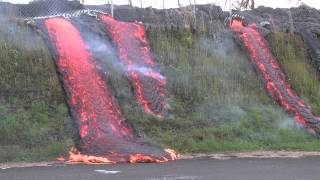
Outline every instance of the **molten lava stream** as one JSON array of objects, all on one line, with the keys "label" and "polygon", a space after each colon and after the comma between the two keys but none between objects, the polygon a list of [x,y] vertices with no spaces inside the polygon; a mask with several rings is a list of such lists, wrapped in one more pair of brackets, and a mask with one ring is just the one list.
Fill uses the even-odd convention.
[{"label": "molten lava stream", "polygon": [[164,77],[160,74],[159,70],[151,56],[150,49],[148,44],[143,26],[139,24],[135,23],[131,23],[121,22],[114,19],[110,17],[105,15],[101,15],[100,17],[102,21],[106,24],[108,34],[110,35],[118,49],[118,53],[122,62],[125,66],[125,69],[130,80],[135,90],[136,96],[138,101],[140,105],[142,105],[145,111],[150,114],[162,118],[167,115],[168,108],[168,104],[166,86],[166,81]]},{"label": "molten lava stream", "polygon": [[75,147],[70,151],[69,162],[76,163],[107,163],[130,162],[163,162],[177,159],[176,155],[174,151],[162,150],[144,145],[139,144],[136,137],[131,130],[125,123],[125,119],[111,91],[107,86],[105,81],[101,77],[97,69],[97,65],[87,50],[84,42],[76,28],[68,21],[62,18],[52,18],[44,20],[44,23],[51,41],[54,45],[58,54],[58,59],[56,59],[57,68],[61,76],[64,88],[68,96],[68,104],[73,119],[78,125],[81,140],[79,150]]},{"label": "molten lava stream", "polygon": [[242,21],[234,20],[230,26],[230,27],[242,40],[250,55],[252,61],[258,69],[262,75],[264,79],[266,84],[266,88],[269,94],[278,100],[285,109],[294,113],[295,119],[301,124],[314,131],[313,133],[319,134],[319,118],[315,117],[312,113],[311,109],[308,108],[293,91],[290,86],[286,81],[284,73],[282,72],[278,63],[269,50],[263,37],[260,33],[256,30],[254,25],[249,25],[248,27],[244,27]]}]

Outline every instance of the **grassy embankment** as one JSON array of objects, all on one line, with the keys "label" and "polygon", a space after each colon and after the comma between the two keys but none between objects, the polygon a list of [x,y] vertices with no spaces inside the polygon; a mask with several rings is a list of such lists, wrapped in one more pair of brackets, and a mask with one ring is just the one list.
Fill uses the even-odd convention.
[{"label": "grassy embankment", "polygon": [[0,162],[5,161],[28,160],[44,160],[49,158],[53,158],[65,152],[72,143],[69,129],[70,120],[68,114],[63,98],[63,94],[56,75],[53,63],[43,40],[30,29],[24,25],[19,25],[13,20],[8,21],[0,18],[0,96]]},{"label": "grassy embankment", "polygon": [[[148,143],[161,144],[175,148],[181,153],[192,152],[238,151],[259,150],[319,150],[320,142],[307,135],[303,130],[294,129],[293,121],[267,96],[248,59],[240,49],[231,43],[231,39],[222,40],[227,47],[207,38],[202,33],[194,34],[185,29],[177,30],[169,30],[153,29],[148,32],[149,40],[157,61],[167,78],[170,95],[171,116],[166,120],[162,122],[143,113],[141,108],[137,105],[131,88],[128,82],[122,75],[115,72],[110,76],[109,86],[114,89],[115,94],[128,120],[136,130]],[[23,25],[12,23],[11,26],[0,26],[0,77],[0,162],[7,161],[30,160],[36,161],[50,159],[66,152],[72,144],[71,137],[71,123],[50,55],[43,41],[29,29]],[[292,80],[293,87],[307,99],[309,99],[316,112],[319,112],[319,106],[316,102],[318,95],[312,98],[311,94],[316,94],[316,89],[319,84],[314,74],[308,75],[311,67],[306,63],[296,64],[298,59],[305,58],[295,48],[296,41],[288,41],[293,46],[288,46],[281,41],[272,41],[275,52],[280,61],[292,60],[288,67],[284,69]],[[299,84],[303,76],[305,79],[304,84]],[[0,19],[0,23],[4,25],[4,20]],[[300,71],[304,76],[296,75]],[[292,73],[293,67],[297,68]]]},{"label": "grassy embankment", "polygon": [[[248,59],[238,47],[233,45],[226,39],[220,44],[207,39],[203,34],[194,34],[184,29],[171,31],[155,30],[149,31],[149,39],[157,60],[163,69],[168,81],[170,93],[170,103],[173,116],[160,124],[156,121],[149,118],[136,118],[132,115],[127,117],[138,129],[149,137],[153,137],[159,141],[172,147],[182,152],[205,152],[228,151],[273,150],[318,150],[320,146],[320,141],[308,135],[302,130],[297,128],[295,121],[282,111],[280,107],[267,96]],[[315,73],[307,61],[305,54],[301,53],[301,40],[288,36],[290,46],[283,43],[284,39],[271,43],[281,63],[287,59],[291,62],[291,66],[283,68],[285,72],[291,71],[288,76],[291,80],[294,89],[303,96],[307,102],[309,98],[316,113],[320,105],[316,103],[320,98],[318,89],[320,85]]]},{"label": "grassy embankment", "polygon": [[274,33],[268,37],[272,50],[280,63],[283,70],[287,76],[292,87],[297,91],[300,96],[304,97],[304,100],[310,104],[313,110],[316,115],[320,116],[320,76],[311,64],[309,59],[307,57],[307,53],[304,47],[301,37],[297,36],[294,37],[291,35],[283,33]]}]

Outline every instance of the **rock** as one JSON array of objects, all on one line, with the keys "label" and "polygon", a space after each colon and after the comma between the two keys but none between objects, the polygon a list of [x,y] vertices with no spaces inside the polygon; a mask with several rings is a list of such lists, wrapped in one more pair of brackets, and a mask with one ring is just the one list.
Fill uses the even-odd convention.
[{"label": "rock", "polygon": [[320,72],[320,11],[314,8],[309,7],[305,5],[303,5],[297,8],[283,9],[276,9],[261,7],[258,8],[249,13],[253,14],[259,18],[267,20],[271,22],[271,30],[274,31],[290,32],[290,19],[289,12],[292,15],[293,33],[300,35],[303,39],[304,43],[309,55],[312,62],[316,69]]},{"label": "rock", "polygon": [[[212,5],[198,5],[194,6],[189,6],[173,9],[158,10],[150,7],[146,8],[141,8],[125,6],[114,6],[114,17],[123,21],[132,22],[138,21],[143,23],[147,29],[154,28],[190,28],[195,31],[198,30],[205,30],[209,36],[216,37],[228,31],[224,24],[224,20],[230,14],[223,12],[220,7]],[[302,4],[299,8],[283,9],[278,8],[274,9],[262,6],[253,10],[237,12],[245,18],[246,23],[255,23],[259,31],[265,36],[272,31],[288,32],[300,35],[303,39],[313,65],[320,71],[320,11]],[[111,11],[109,5],[97,6],[84,6],[77,1],[70,1],[60,0],[58,1],[48,0],[46,1],[38,1],[25,5],[15,5],[8,3],[0,3],[0,13],[20,16],[24,17],[49,15],[83,9],[94,9],[107,12]]]}]

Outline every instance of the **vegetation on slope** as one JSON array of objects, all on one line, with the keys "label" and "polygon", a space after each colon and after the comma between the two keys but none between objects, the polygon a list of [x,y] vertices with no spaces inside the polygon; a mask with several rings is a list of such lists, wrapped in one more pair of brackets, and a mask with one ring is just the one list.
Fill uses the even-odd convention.
[{"label": "vegetation on slope", "polygon": [[64,99],[51,58],[45,45],[41,38],[30,29],[24,25],[18,25],[15,20],[7,20],[0,18],[0,63],[1,61],[0,71],[0,161],[29,160],[41,160],[57,156],[64,153],[72,142],[70,139],[70,121]]},{"label": "vegetation on slope", "polygon": [[[317,150],[320,145],[319,141],[309,136],[285,113],[267,95],[249,60],[237,46],[232,43],[231,34],[226,35],[224,39],[209,39],[205,33],[192,33],[188,29],[172,30],[155,28],[148,31],[149,40],[156,59],[167,78],[170,95],[171,117],[163,122],[143,114],[141,109],[134,104],[121,104],[126,113],[128,120],[143,137],[148,137],[176,149],[180,152],[205,152],[228,151],[267,150]],[[127,99],[123,102],[133,102],[132,97],[117,94],[119,98]],[[126,89],[130,92],[129,85],[122,84]]]},{"label": "vegetation on slope", "polygon": [[302,97],[310,104],[313,110],[316,115],[320,116],[320,77],[316,70],[312,66],[310,61],[308,58],[307,53],[303,45],[303,41],[298,35],[294,36],[284,33],[279,32],[271,34],[268,38],[273,52],[275,56],[278,60],[280,64],[282,69],[285,73],[288,78],[289,82],[297,93]]},{"label": "vegetation on slope", "polygon": [[[111,72],[108,84],[114,91],[116,97],[129,122],[146,143],[157,145],[161,144],[177,149],[180,153],[195,152],[265,150],[319,150],[320,142],[299,130],[294,121],[285,113],[266,95],[265,91],[250,62],[243,52],[233,42],[232,35],[227,32],[220,32],[226,36],[220,39],[210,37],[203,31],[194,32],[188,29],[166,29],[154,28],[148,31],[148,37],[156,60],[167,78],[170,97],[170,117],[166,120],[162,121],[145,114],[141,107],[137,104],[129,82],[124,76],[115,70]],[[53,158],[61,154],[65,154],[72,144],[72,130],[71,122],[64,100],[64,95],[59,84],[51,57],[43,41],[30,29],[14,20],[6,21],[0,18],[0,24],[7,24],[0,27],[0,103],[0,162],[6,161],[29,160],[36,161]],[[296,78],[296,83],[292,81],[294,88],[302,88],[304,97],[312,102],[313,108],[317,108],[315,101],[318,95],[313,100],[310,95],[316,92],[316,80],[312,78],[309,88],[305,89],[310,79],[307,72],[299,68],[293,61],[288,68],[283,68],[292,80]],[[288,55],[286,50],[278,42],[271,45],[276,48],[276,55],[280,60],[297,59],[297,55]],[[295,75],[301,70],[306,78],[305,84],[298,84],[302,75]],[[290,75],[290,69],[296,69]]]}]

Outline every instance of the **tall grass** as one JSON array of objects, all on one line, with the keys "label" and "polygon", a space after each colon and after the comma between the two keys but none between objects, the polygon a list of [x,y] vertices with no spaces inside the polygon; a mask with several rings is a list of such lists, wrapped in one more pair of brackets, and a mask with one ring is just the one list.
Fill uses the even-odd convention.
[{"label": "tall grass", "polygon": [[[0,17],[0,79],[0,161],[7,161],[31,159],[36,160],[42,160],[56,155],[66,153],[65,149],[70,146],[71,133],[70,120],[64,100],[63,94],[56,74],[53,62],[44,42],[33,30],[18,20]],[[48,154],[40,158],[41,154]]]},{"label": "tall grass", "polygon": [[[111,69],[108,84],[112,89],[120,105],[130,124],[141,137],[143,142],[159,146],[169,146],[183,153],[192,152],[237,151],[254,150],[318,150],[320,146],[319,142],[306,134],[303,130],[299,129],[292,119],[285,113],[267,95],[261,82],[244,51],[234,44],[229,31],[223,30],[214,37],[208,35],[205,30],[195,31],[188,29],[171,29],[151,28],[147,33],[154,56],[163,73],[167,78],[169,94],[170,116],[165,120],[160,120],[145,114],[142,109],[136,102],[133,91],[127,79],[121,73]],[[0,117],[0,161],[32,160],[37,161],[55,157],[66,152],[73,143],[71,122],[64,99],[50,54],[45,44],[37,34],[23,23],[13,19],[5,19],[1,16],[0,21]],[[271,44],[276,55],[294,87],[300,95],[310,101],[315,111],[319,113],[319,84],[315,74],[304,55],[296,51],[301,48],[297,40],[288,40],[287,35],[280,33],[281,37],[275,36]]]},{"label": "tall grass", "polygon": [[310,60],[308,58],[307,53],[303,45],[303,41],[298,35],[294,36],[289,34],[281,33],[273,33],[269,38],[270,43],[275,56],[276,56],[283,70],[287,76],[289,81],[293,88],[305,101],[311,105],[313,110],[316,115],[320,116],[320,76],[311,64]]},{"label": "tall grass", "polygon": [[[156,60],[167,78],[170,97],[171,115],[166,121],[160,121],[142,113],[142,110],[135,105],[121,104],[129,121],[142,137],[146,137],[147,142],[158,142],[176,149],[181,152],[205,152],[228,151],[269,150],[317,150],[320,144],[317,139],[314,139],[308,135],[296,124],[294,120],[281,110],[280,106],[274,103],[271,98],[267,95],[258,75],[245,54],[231,39],[232,35],[226,30],[222,32],[226,34],[222,40],[211,38],[204,33],[193,33],[188,29],[163,29],[155,28],[148,31],[149,40]],[[127,100],[123,102],[133,102],[132,91],[130,97],[119,94],[117,96]],[[130,92],[128,84],[123,86]]]}]

